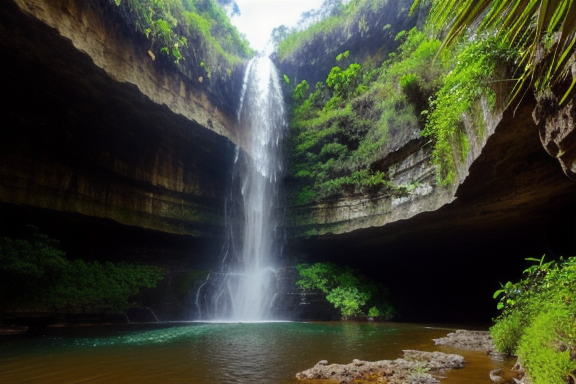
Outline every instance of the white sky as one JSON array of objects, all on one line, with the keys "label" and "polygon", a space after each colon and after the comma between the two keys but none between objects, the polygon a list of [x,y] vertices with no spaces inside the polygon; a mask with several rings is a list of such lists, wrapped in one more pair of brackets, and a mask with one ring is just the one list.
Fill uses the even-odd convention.
[{"label": "white sky", "polygon": [[271,30],[283,24],[290,28],[294,26],[303,12],[313,9],[318,9],[322,4],[323,0],[236,0],[242,15],[232,17],[231,21],[241,33],[245,34],[252,48],[259,51],[263,51],[267,42],[269,41]]}]

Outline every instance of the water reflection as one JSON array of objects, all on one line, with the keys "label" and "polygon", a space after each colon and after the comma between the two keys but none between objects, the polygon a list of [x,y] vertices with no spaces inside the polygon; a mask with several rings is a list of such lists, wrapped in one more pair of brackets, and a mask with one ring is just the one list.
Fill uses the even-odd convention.
[{"label": "water reflection", "polygon": [[[136,383],[140,384],[166,382],[175,383],[216,384],[256,383],[279,384],[297,383],[295,373],[311,367],[318,361],[325,359],[337,363],[349,363],[355,358],[369,360],[396,359],[404,349],[439,350],[430,339],[445,336],[448,331],[403,324],[349,323],[261,323],[164,325],[160,328],[138,329],[130,326],[50,330],[43,337],[27,338],[3,338],[0,343],[0,383]],[[467,356],[472,359],[474,372],[486,372],[498,365],[481,354]],[[486,377],[468,377],[460,375],[453,382],[481,383],[486,382]]]}]

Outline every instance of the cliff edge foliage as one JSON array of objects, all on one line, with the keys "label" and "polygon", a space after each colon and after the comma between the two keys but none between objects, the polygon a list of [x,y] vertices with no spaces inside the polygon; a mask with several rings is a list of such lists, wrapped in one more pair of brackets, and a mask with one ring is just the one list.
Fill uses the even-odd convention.
[{"label": "cliff edge foliage", "polygon": [[[483,99],[491,109],[502,109],[531,89],[544,96],[565,76],[573,61],[576,36],[575,6],[573,2],[510,2],[497,7],[496,2],[484,1],[477,4],[473,2],[432,2],[430,16],[423,28],[397,34],[395,40],[402,43],[381,65],[372,57],[364,59],[359,55],[335,55],[334,67],[325,74],[325,80],[310,84],[307,79],[288,78],[292,95],[290,124],[291,130],[288,158],[292,166],[289,181],[293,204],[304,204],[359,194],[406,194],[418,181],[400,185],[389,182],[394,169],[386,168],[385,157],[391,153],[387,135],[392,129],[416,132],[426,139],[431,150],[431,160],[437,170],[437,181],[441,186],[454,183],[458,166],[466,157],[470,139],[464,129],[464,120],[474,121],[477,135],[482,135],[484,123],[479,102]],[[278,45],[280,59],[303,49],[314,41],[326,39],[336,25],[357,26],[359,15],[366,11],[363,2],[350,2],[358,8],[345,8],[314,24],[304,31],[298,31],[286,36]],[[432,36],[445,25],[454,26],[444,44]],[[475,24],[477,28],[467,33],[465,27],[483,16],[487,18]],[[566,99],[576,82],[573,78],[561,101]],[[362,35],[361,30],[348,27],[350,34]]]},{"label": "cliff edge foliage", "polygon": [[404,184],[396,184],[389,179],[394,170],[386,160],[398,143],[392,142],[391,133],[416,140],[420,137],[427,139],[421,144],[432,146],[431,158],[437,169],[437,178],[440,185],[453,183],[458,162],[466,157],[469,141],[463,130],[463,115],[474,114],[478,100],[485,98],[494,107],[495,95],[491,85],[497,67],[506,65],[515,52],[495,38],[474,40],[456,47],[447,55],[437,56],[441,42],[415,28],[400,33],[395,37],[401,44],[382,65],[375,65],[370,57],[362,63],[354,62],[347,51],[335,57],[335,64],[324,82],[317,82],[313,89],[305,79],[297,85],[287,85],[291,92],[291,107],[288,155],[290,166],[288,183],[291,202],[297,205],[328,200],[345,196],[370,195],[405,195],[418,185],[418,179]]},{"label": "cliff edge foliage", "polygon": [[[399,15],[382,14],[389,1],[376,2],[365,0],[353,0],[345,3],[340,0],[325,0],[320,9],[307,12],[302,15],[299,27],[290,30],[279,27],[272,34],[277,43],[277,50],[280,61],[300,51],[307,50],[309,46],[315,45],[317,40],[335,41],[341,44],[348,40],[360,38],[366,39],[372,33],[393,28],[388,22]],[[409,1],[401,1],[404,11],[408,10]]]},{"label": "cliff edge foliage", "polygon": [[124,23],[136,32],[146,36],[150,44],[148,52],[153,60],[162,57],[174,63],[178,69],[192,79],[209,87],[213,92],[225,97],[224,93],[229,89],[233,73],[250,57],[254,54],[247,41],[230,22],[225,10],[216,0],[108,0],[117,10]]}]

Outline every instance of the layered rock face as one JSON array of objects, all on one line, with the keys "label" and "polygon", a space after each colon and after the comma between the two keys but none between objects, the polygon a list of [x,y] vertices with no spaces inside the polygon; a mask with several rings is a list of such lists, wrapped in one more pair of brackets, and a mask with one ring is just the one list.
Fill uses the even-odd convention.
[{"label": "layered rock face", "polygon": [[[342,199],[328,203],[296,207],[291,212],[291,230],[297,240],[292,243],[299,253],[309,258],[332,261],[355,266],[389,287],[396,295],[401,312],[408,318],[438,322],[446,317],[467,321],[485,316],[486,321],[496,314],[496,306],[490,296],[502,283],[517,278],[528,264],[524,258],[569,256],[576,253],[576,185],[561,162],[569,157],[570,151],[558,152],[560,163],[544,150],[532,113],[538,104],[527,96],[518,108],[494,114],[483,111],[486,127],[484,133],[468,121],[466,127],[470,145],[467,157],[459,166],[455,184],[443,187],[436,184],[434,170],[429,161],[429,149],[424,141],[418,137],[398,136],[397,147],[385,161],[392,181],[400,185],[410,180],[416,180],[418,185],[409,195],[401,197],[363,197]],[[549,113],[546,121],[558,131],[560,126],[549,123],[556,115]],[[562,142],[567,143],[570,135],[556,135],[557,140],[566,137]]]},{"label": "layered rock face", "polygon": [[168,233],[197,236],[213,236],[220,233],[223,220],[223,196],[234,154],[234,143],[238,141],[233,114],[234,106],[216,100],[197,82],[185,77],[164,60],[153,61],[147,53],[147,42],[122,26],[111,11],[111,4],[76,1],[9,0],[0,4],[1,86],[4,97],[0,107],[0,201],[5,203],[79,214],[89,217],[112,220],[119,223]]},{"label": "layered rock face", "polygon": [[[554,212],[574,200],[575,185],[545,152],[538,140],[538,130],[532,118],[532,112],[536,106],[535,101],[526,99],[516,111],[492,114],[484,107],[483,112],[487,127],[481,131],[468,120],[466,124],[467,135],[471,140],[466,160],[459,164],[457,179],[451,186],[436,185],[434,168],[430,161],[429,145],[414,131],[412,136],[391,133],[393,142],[389,157],[383,161],[383,168],[389,170],[391,181],[398,185],[414,182],[418,185],[406,196],[363,197],[295,208],[292,217],[292,227],[296,235],[303,237],[317,236],[321,238],[362,230],[374,232],[379,228],[378,242],[382,244],[412,237],[435,236],[445,232],[453,234],[471,229],[497,231],[499,227],[508,228],[548,219],[554,216]],[[386,232],[385,226],[394,223],[395,231]],[[354,239],[364,237],[360,232],[356,232]],[[568,152],[562,151],[563,156],[568,158]]]}]

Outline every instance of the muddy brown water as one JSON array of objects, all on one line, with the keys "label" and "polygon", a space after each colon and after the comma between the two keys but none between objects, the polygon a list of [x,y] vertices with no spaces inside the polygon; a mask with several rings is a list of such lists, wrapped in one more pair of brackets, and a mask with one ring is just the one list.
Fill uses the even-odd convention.
[{"label": "muddy brown water", "polygon": [[448,347],[435,346],[432,339],[442,337],[457,328],[421,324],[325,322],[304,323],[294,322],[270,322],[266,323],[176,323],[47,329],[38,335],[4,337],[0,339],[0,383],[132,383],[145,384],[150,383],[245,384],[298,384],[295,374],[311,367],[317,362],[325,359],[332,363],[348,364],[354,359],[373,361],[400,358],[404,349],[458,353],[466,358],[466,368],[449,371],[442,383],[490,384],[489,370],[512,365],[512,361],[494,361],[482,352],[468,352]]}]

